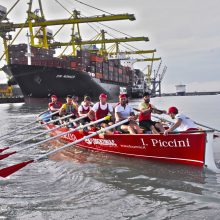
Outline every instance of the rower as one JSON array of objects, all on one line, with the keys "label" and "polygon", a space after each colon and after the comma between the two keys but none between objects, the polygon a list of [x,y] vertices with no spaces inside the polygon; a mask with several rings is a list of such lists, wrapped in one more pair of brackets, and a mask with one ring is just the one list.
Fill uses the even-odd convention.
[{"label": "rower", "polygon": [[[88,116],[90,119],[91,120],[98,120],[108,115],[111,115],[111,119],[113,122],[113,109],[111,104],[107,103],[107,95],[103,93],[101,95],[100,93],[99,99],[100,101],[95,104],[90,111],[89,110]],[[99,125],[102,127],[107,127],[109,125],[113,125],[111,124],[113,123],[108,120],[104,121]],[[110,133],[110,131],[109,131],[106,133]]]},{"label": "rower", "polygon": [[166,135],[170,132],[174,131],[176,128],[179,131],[183,131],[198,130],[198,129],[195,123],[188,117],[183,114],[179,114],[179,112],[177,108],[173,106],[169,108],[168,111],[169,116],[173,119],[176,119],[176,122],[168,129],[164,132],[164,135]]},{"label": "rower", "polygon": [[51,97],[51,101],[48,105],[48,111],[49,109],[52,113],[53,112],[57,111],[61,108],[62,104],[61,102],[57,101],[57,96],[56,95],[52,95]]},{"label": "rower", "polygon": [[116,107],[115,109],[115,113],[116,123],[117,123],[125,119],[129,119],[129,122],[124,123],[126,124],[121,125],[121,130],[125,132],[129,132],[131,134],[138,134],[143,133],[142,131],[135,121],[138,117],[138,115],[135,115],[133,110],[131,106],[127,103],[127,98],[125,94],[120,94],[119,97],[119,103]]},{"label": "rower", "polygon": [[[79,105],[78,112],[80,117],[88,114],[91,109],[91,98],[88,96],[84,96],[84,99],[80,106]],[[83,118],[81,121],[81,125],[82,123],[83,125],[90,122],[91,120],[90,121],[89,117],[85,117],[87,118]]]},{"label": "rower", "polygon": [[78,103],[78,96],[73,95],[72,98],[72,102],[75,106],[77,111],[78,111],[79,104]]},{"label": "rower", "polygon": [[[49,109],[52,113],[58,111],[59,111],[60,107],[61,109],[62,103],[58,101],[57,102],[57,97],[56,95],[52,95],[51,97],[51,101],[48,105],[48,111]],[[52,115],[52,120],[59,116],[59,113],[58,113],[54,115]]]},{"label": "rower", "polygon": [[158,129],[160,132],[164,132],[165,130],[160,122],[156,122],[151,120],[151,113],[153,112],[158,114],[162,114],[167,112],[164,110],[160,110],[156,108],[151,104],[150,103],[150,94],[147,92],[146,91],[143,95],[143,103],[142,101],[139,105],[140,114],[139,115],[139,126],[145,130],[147,131],[151,131],[154,134],[158,134],[160,133],[156,130]]},{"label": "rower", "polygon": [[62,105],[61,109],[60,107],[60,113],[59,111],[60,116],[71,114],[74,114],[69,118],[73,119],[76,119],[78,117],[78,113],[76,107],[72,102],[72,97],[71,95],[67,95],[66,99],[66,103]]}]

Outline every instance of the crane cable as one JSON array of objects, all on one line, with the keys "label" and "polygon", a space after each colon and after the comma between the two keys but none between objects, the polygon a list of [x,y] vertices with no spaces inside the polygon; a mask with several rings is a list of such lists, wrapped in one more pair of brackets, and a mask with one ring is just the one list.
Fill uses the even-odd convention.
[{"label": "crane cable", "polygon": [[75,1],[81,4],[85,5],[89,7],[97,10],[108,14],[111,15],[115,15],[111,13],[101,9],[97,8],[86,3],[82,2],[78,0],[72,0]]},{"label": "crane cable", "polygon": [[[99,22],[96,22],[99,24],[112,30],[119,33],[124,34],[124,35],[130,37],[134,37],[121,31],[111,27],[107,25],[103,24]],[[115,15],[111,13],[105,11],[92,6],[85,4],[87,3],[82,3],[81,1],[77,0],[72,0],[88,6],[100,11],[107,13],[111,15]],[[125,42],[122,43],[127,44],[125,45],[129,46],[136,50],[140,51],[141,50]],[[148,58],[143,55],[139,54],[139,56],[142,56],[144,58]],[[101,29],[97,24],[96,26],[101,30]],[[131,48],[130,51],[132,51]],[[82,15],[84,16],[83,13]],[[109,35],[111,36],[110,33]],[[116,38],[115,36],[114,38]]]},{"label": "crane cable", "polygon": [[[71,14],[71,17],[68,19],[71,19],[73,15],[72,14],[66,7],[57,0],[55,0],[62,8],[70,14]],[[88,23],[87,23],[96,33],[100,33]],[[54,36],[58,34],[58,32],[66,25],[62,25],[62,26],[54,35]]]}]

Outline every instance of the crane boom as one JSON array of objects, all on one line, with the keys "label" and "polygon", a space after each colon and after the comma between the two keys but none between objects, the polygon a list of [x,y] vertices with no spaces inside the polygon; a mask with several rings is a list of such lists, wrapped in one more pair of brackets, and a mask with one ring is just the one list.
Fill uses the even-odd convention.
[{"label": "crane boom", "polygon": [[121,53],[122,54],[145,54],[152,53],[156,52],[156,49],[152,50],[145,50],[131,51],[125,51],[117,53],[118,52],[110,52],[109,55],[116,55]]},{"label": "crane boom", "polygon": [[158,61],[162,59],[160,58],[148,58],[144,59],[138,59],[134,62],[139,62],[152,61],[150,62],[154,61]]},{"label": "crane boom", "polygon": [[133,37],[131,38],[120,38],[110,39],[98,40],[94,40],[84,41],[76,40],[74,43],[73,41],[67,42],[59,42],[51,43],[50,46],[67,46],[72,44],[73,42],[75,45],[79,45],[94,44],[111,43],[120,42],[124,42],[141,41],[149,41],[148,37]]},{"label": "crane boom", "polygon": [[[32,23],[32,27],[38,27],[53,26],[58,25],[80,23],[99,22],[106,21],[123,20],[127,20],[127,19],[132,21],[136,19],[135,18],[134,14],[120,14],[116,15],[107,15],[88,17],[65,19],[63,19],[39,21],[35,20],[36,21]],[[30,24],[26,23],[0,23],[0,31],[3,30],[8,30],[12,29],[13,30],[17,28],[28,28]]]}]

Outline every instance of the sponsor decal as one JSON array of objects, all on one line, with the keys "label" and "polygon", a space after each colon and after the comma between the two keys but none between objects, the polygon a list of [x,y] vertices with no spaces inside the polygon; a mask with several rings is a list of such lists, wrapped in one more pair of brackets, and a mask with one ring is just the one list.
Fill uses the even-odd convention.
[{"label": "sponsor decal", "polygon": [[65,135],[64,137],[72,141],[73,141],[77,140],[76,136],[72,133]]},{"label": "sponsor decal", "polygon": [[139,148],[137,149],[142,149],[146,148],[144,144],[144,146],[138,145],[139,146],[131,145],[120,145],[120,147],[129,148],[135,148],[133,149],[137,148],[135,149]]},{"label": "sponsor decal", "polygon": [[117,146],[117,145],[114,140],[97,139],[93,138],[88,138],[90,139],[86,139],[85,142],[90,145],[92,144],[97,145],[112,146]]}]

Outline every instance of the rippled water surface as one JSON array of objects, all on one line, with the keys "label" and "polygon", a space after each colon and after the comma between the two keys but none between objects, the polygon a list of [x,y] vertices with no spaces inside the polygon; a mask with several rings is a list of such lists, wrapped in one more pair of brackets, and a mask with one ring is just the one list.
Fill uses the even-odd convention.
[{"label": "rippled water surface", "polygon": [[[5,179],[0,179],[0,219],[22,219],[26,220],[55,219],[142,219],[220,219],[220,174],[192,166],[170,164],[124,157],[96,152],[75,148],[74,152],[65,151],[55,155],[48,160],[31,164]],[[180,97],[168,97],[152,99],[152,103],[159,108],[166,109],[171,105],[175,105],[188,115],[198,122],[220,128],[220,95],[216,96]],[[0,109],[0,135],[8,132],[12,129],[33,121],[38,113],[46,109],[42,106],[30,106],[23,104],[1,104]],[[16,154],[0,162],[0,168],[32,158],[44,153],[53,146],[62,144],[54,141],[39,147]],[[6,146],[43,131],[41,128],[27,134],[13,137],[0,143],[1,147]],[[37,141],[44,139],[48,136],[43,136],[16,147],[17,150]],[[215,149],[220,148],[220,141],[215,140]],[[130,103],[135,106],[139,100],[134,100]]]}]

